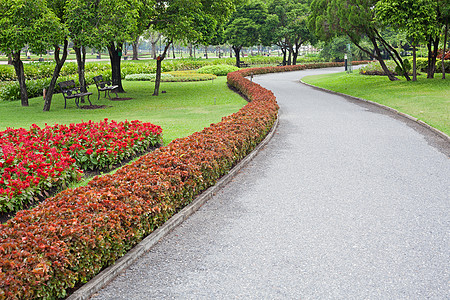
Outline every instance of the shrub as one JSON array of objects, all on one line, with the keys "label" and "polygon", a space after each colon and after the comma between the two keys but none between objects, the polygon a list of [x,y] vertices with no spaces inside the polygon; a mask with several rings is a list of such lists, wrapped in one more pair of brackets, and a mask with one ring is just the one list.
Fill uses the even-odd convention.
[{"label": "shrub", "polygon": [[[378,61],[371,61],[368,65],[364,66],[359,69],[360,74],[365,75],[379,75],[384,76],[385,74]],[[388,60],[386,61],[385,61],[387,68],[393,73],[395,73],[396,63],[392,60]]]},{"label": "shrub", "polygon": [[[161,74],[161,81],[166,82],[201,81],[215,79],[217,76],[210,74],[198,74],[194,72],[190,71],[174,71],[170,72]],[[135,81],[152,81],[154,82],[156,78],[156,74],[132,74],[126,76],[124,80]]]},{"label": "shrub", "polygon": [[410,64],[408,59],[406,57],[403,61],[404,71],[401,67],[397,66],[395,68],[395,73],[399,75],[404,76],[405,72],[406,74],[410,74],[411,68],[411,64]]},{"label": "shrub", "polygon": [[[428,59],[426,58],[417,58],[417,69],[423,72],[427,72],[428,68]],[[436,62],[436,73],[442,73],[442,60],[439,60],[439,58]],[[450,73],[450,60],[444,60],[444,64],[446,73]]]},{"label": "shrub", "polygon": [[239,70],[237,67],[228,65],[214,65],[212,66],[205,66],[197,70],[197,73],[206,74],[213,74],[217,76],[226,76],[228,73],[233,72]]},{"label": "shrub", "polygon": [[[125,80],[130,81],[155,81],[156,77],[156,74],[131,74],[125,76]],[[174,76],[170,74],[163,74],[165,73],[161,74],[161,80],[164,81],[164,79],[171,78],[175,77]]]},{"label": "shrub", "polygon": [[214,75],[212,74],[201,74],[194,71],[172,71],[167,73],[173,76],[173,77],[163,81],[181,82],[188,81],[203,81],[215,79],[218,78]]}]

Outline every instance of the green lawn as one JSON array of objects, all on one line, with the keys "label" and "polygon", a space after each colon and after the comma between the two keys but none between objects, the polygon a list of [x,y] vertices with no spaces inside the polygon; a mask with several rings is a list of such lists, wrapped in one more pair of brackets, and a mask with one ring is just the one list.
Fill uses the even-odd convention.
[{"label": "green lawn", "polygon": [[[61,94],[54,95],[50,112],[43,112],[43,98],[31,98],[29,107],[20,107],[20,101],[10,102],[0,102],[0,131],[7,127],[20,128],[28,128],[34,123],[40,126],[46,125],[75,123],[88,120],[97,121],[107,118],[115,121],[132,120],[140,120],[162,126],[165,145],[175,138],[187,136],[194,132],[199,131],[213,123],[219,122],[223,116],[229,115],[237,111],[248,102],[227,88],[226,77],[220,77],[212,81],[193,82],[161,83],[160,91],[167,91],[157,96],[152,96],[155,84],[151,82],[123,81],[124,89],[128,92],[118,97],[128,97],[134,99],[125,101],[111,101],[107,98],[102,97],[97,102],[97,92],[95,86],[91,86],[89,90],[94,93],[91,97],[92,104],[111,106],[105,109],[88,110],[76,108],[74,101],[69,101],[67,109],[64,109],[64,100]],[[213,103],[216,97],[216,104]]]},{"label": "green lawn", "polygon": [[408,82],[402,78],[400,81],[391,82],[384,76],[371,76],[356,74],[336,73],[332,74],[304,77],[303,81],[312,85],[372,101],[391,107],[399,111],[410,115],[419,119],[449,135],[450,135],[450,79],[442,80],[440,74],[436,74],[434,79],[426,79],[426,76],[420,75],[417,82]]}]

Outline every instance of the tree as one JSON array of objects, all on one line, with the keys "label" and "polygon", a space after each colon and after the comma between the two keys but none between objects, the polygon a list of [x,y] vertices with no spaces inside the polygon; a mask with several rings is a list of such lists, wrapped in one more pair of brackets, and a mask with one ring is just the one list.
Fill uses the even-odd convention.
[{"label": "tree", "polygon": [[198,25],[199,20],[206,20],[215,26],[225,21],[234,9],[235,5],[238,0],[224,0],[220,1],[210,0],[170,0],[166,1],[156,1],[155,9],[153,10],[152,15],[148,20],[147,24],[154,30],[161,33],[164,38],[164,51],[157,57],[157,69],[155,83],[155,89],[153,95],[157,96],[159,92],[162,61],[165,59],[168,49],[174,40],[186,42],[205,40],[207,35],[212,33],[209,29],[205,31],[203,26]]},{"label": "tree", "polygon": [[395,28],[405,32],[413,47],[413,81],[417,81],[416,62],[416,46],[421,42],[426,41],[427,37],[436,35],[436,14],[434,13],[436,4],[435,0],[405,0],[401,1],[381,0],[376,5],[376,10],[377,16],[381,22],[387,26],[392,26]]},{"label": "tree", "polygon": [[[380,62],[380,65],[390,80],[398,80],[388,69],[384,61],[382,54],[382,49],[388,53],[402,70],[405,70],[404,62],[394,47],[381,35],[379,26],[375,18],[375,13],[373,8],[377,2],[376,0],[314,0],[311,4],[311,14],[307,20],[311,29],[320,38],[324,40],[329,40],[336,36],[347,35],[354,44],[363,51]],[[361,42],[365,36],[371,44],[370,48],[365,47]],[[404,72],[405,79],[409,79],[407,72]]]},{"label": "tree", "polygon": [[138,30],[138,22],[140,18],[139,12],[143,10],[146,11],[148,10],[143,6],[148,5],[152,6],[152,2],[149,0],[139,2],[138,0],[100,0],[101,5],[99,5],[98,12],[98,23],[96,39],[99,41],[101,46],[106,46],[110,57],[112,72],[112,84],[118,86],[117,92],[124,92],[121,75],[121,60],[123,45],[126,40],[131,40]]},{"label": "tree", "polygon": [[440,9],[441,15],[441,19],[443,27],[444,42],[443,43],[443,52],[441,64],[442,68],[442,79],[445,79],[445,65],[444,63],[446,50],[448,33],[449,29],[450,13],[450,5],[449,1],[445,0],[438,0],[438,8]]},{"label": "tree", "polygon": [[132,43],[133,53],[132,60],[138,60],[138,49],[140,37],[148,28],[147,20],[151,17],[154,11],[154,6],[155,2],[152,0],[140,0],[141,2],[138,11],[138,18],[136,24],[135,31],[131,33],[132,37]]},{"label": "tree", "polygon": [[156,60],[157,57],[156,52],[156,48],[157,44],[161,37],[161,33],[154,31],[150,29],[146,29],[148,30],[144,31],[143,36],[144,38],[149,40],[151,47],[151,57]]},{"label": "tree", "polygon": [[262,25],[263,25],[267,16],[267,6],[262,2],[256,1],[252,1],[237,8],[229,20],[224,33],[226,41],[230,44],[235,53],[236,61],[236,66],[240,68],[240,53],[243,47],[249,47],[258,44],[261,39],[260,33]]},{"label": "tree", "polygon": [[95,37],[97,18],[97,11],[99,3],[98,1],[88,0],[67,0],[66,5],[66,22],[68,26],[70,38],[73,43],[73,48],[76,55],[79,82],[82,92],[87,92],[87,86],[85,78],[86,46],[94,46],[98,49],[102,48],[99,43],[95,43]]},{"label": "tree", "polygon": [[[54,33],[54,46],[54,52],[55,66],[52,78],[49,86],[46,91],[44,98],[44,104],[43,111],[49,111],[51,106],[52,96],[53,96],[57,80],[60,74],[60,72],[65,62],[67,57],[68,47],[68,29],[64,23],[65,19],[65,0],[47,0],[48,6],[55,14],[61,22],[60,26],[61,26],[60,30]],[[61,49],[59,44],[61,41],[63,44],[62,54],[60,58]]]},{"label": "tree", "polygon": [[74,49],[77,55],[77,59],[79,71],[80,86],[84,86],[85,81],[84,77],[85,51],[86,46],[94,47],[97,49],[107,48],[110,58],[112,74],[112,84],[118,86],[118,92],[124,92],[121,76],[121,60],[123,45],[127,41],[131,41],[138,30],[138,23],[140,20],[142,12],[147,12],[153,7],[155,2],[151,0],[68,0],[67,10],[69,15],[68,20],[71,37],[74,42]]},{"label": "tree", "polygon": [[283,65],[286,63],[286,50],[289,51],[289,57],[287,64],[291,64],[296,65],[296,61],[298,56],[301,45],[308,41],[314,42],[314,36],[310,31],[307,25],[307,17],[309,13],[309,0],[270,0],[268,6],[268,11],[271,12],[271,16],[266,19],[266,26],[270,27],[265,30],[272,38],[272,43],[280,46],[284,55]]},{"label": "tree", "polygon": [[56,16],[47,6],[45,0],[0,0],[0,51],[12,56],[12,62],[19,82],[21,103],[22,106],[28,106],[28,96],[26,88],[25,77],[23,63],[20,58],[21,51],[27,44],[34,53],[45,53],[45,50],[56,41],[60,32],[62,31],[59,20]]}]

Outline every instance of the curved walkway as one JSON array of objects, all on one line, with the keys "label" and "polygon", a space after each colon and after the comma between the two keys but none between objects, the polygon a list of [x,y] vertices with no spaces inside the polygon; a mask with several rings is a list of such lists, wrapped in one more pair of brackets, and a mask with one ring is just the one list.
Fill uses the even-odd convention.
[{"label": "curved walkway", "polygon": [[211,200],[99,293],[91,299],[443,299],[449,299],[449,261],[450,161],[446,154],[450,145],[441,142],[441,150],[434,146],[439,141],[416,130],[404,122],[370,108],[351,103],[341,96],[325,93],[299,83],[299,79],[306,75],[343,70],[339,69],[312,70],[257,76],[253,80],[274,92],[280,105],[280,124],[273,139],[236,177]]}]

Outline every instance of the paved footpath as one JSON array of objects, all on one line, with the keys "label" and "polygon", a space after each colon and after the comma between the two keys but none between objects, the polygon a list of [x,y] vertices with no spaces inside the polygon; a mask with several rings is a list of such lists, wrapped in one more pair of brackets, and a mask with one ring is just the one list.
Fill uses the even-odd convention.
[{"label": "paved footpath", "polygon": [[449,242],[450,174],[449,145],[439,141],[402,121],[371,108],[355,104],[342,97],[322,92],[299,83],[300,78],[307,75],[339,71],[343,69],[322,69],[257,76],[253,80],[274,92],[280,105],[280,124],[273,139],[233,180],[197,212],[105,288],[91,298],[98,299],[449,299],[450,280],[449,273],[450,251]]}]

